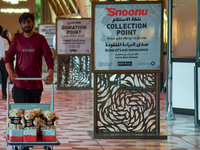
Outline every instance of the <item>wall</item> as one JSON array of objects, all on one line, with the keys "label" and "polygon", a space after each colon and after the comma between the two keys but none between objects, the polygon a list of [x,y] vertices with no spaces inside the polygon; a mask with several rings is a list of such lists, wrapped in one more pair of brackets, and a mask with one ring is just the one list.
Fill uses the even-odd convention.
[{"label": "wall", "polygon": [[[13,37],[17,30],[18,29],[19,29],[21,33],[22,31],[21,27],[18,21],[19,17],[22,13],[4,13],[0,12],[0,24],[3,28],[4,30],[7,29],[8,29],[8,31],[12,34],[12,38]],[[13,5],[9,2],[4,2],[1,0],[0,3],[0,9],[5,8],[28,8],[30,11],[30,13],[34,13],[36,12],[35,5],[35,0],[27,0],[26,2],[22,2],[24,1],[17,3],[19,4],[13,4]]]},{"label": "wall", "polygon": [[196,0],[174,0],[173,5],[173,18],[172,25],[172,45],[173,57],[176,58],[195,58],[196,56],[196,47],[197,27],[197,20],[198,16],[197,15],[198,5]]}]

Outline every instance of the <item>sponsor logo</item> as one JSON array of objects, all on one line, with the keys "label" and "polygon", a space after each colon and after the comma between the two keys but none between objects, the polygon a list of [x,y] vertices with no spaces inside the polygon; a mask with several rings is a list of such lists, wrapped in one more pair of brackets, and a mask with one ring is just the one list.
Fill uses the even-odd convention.
[{"label": "sponsor logo", "polygon": [[98,65],[99,67],[106,66],[112,66],[113,64],[113,62],[99,62]]},{"label": "sponsor logo", "polygon": [[131,61],[127,62],[124,62],[120,61],[119,63],[118,61],[118,66],[132,66],[132,62]]},{"label": "sponsor logo", "polygon": [[136,15],[134,16],[141,15],[147,15],[148,11],[148,9],[138,9],[132,10],[134,9],[129,10],[123,9],[125,10],[117,10],[114,8],[106,8],[108,12],[108,16],[131,16]]},{"label": "sponsor logo", "polygon": [[77,52],[77,49],[70,49],[70,52]]},{"label": "sponsor logo", "polygon": [[99,62],[98,65],[101,66],[102,66],[102,62]]},{"label": "sponsor logo", "polygon": [[140,65],[149,65],[154,66],[155,64],[155,62],[153,61],[151,62],[141,62],[137,64]]},{"label": "sponsor logo", "polygon": [[153,62],[152,60],[151,65],[154,66],[155,64],[154,60]]}]

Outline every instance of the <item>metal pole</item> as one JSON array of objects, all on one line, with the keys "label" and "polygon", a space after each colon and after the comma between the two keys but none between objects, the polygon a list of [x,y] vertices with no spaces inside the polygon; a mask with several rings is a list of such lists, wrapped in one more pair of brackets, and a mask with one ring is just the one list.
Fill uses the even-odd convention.
[{"label": "metal pole", "polygon": [[166,79],[167,83],[166,98],[166,102],[168,102],[168,109],[167,113],[165,117],[165,120],[174,120],[175,118],[172,107],[172,61],[171,63],[172,54],[171,56],[172,50],[172,1],[174,0],[168,0],[168,35],[167,52],[167,81]]},{"label": "metal pole", "polygon": [[[9,112],[10,108],[9,101],[9,83],[11,82],[7,81],[7,118],[9,118]],[[9,124],[8,122],[7,125],[7,129],[8,131]]]}]

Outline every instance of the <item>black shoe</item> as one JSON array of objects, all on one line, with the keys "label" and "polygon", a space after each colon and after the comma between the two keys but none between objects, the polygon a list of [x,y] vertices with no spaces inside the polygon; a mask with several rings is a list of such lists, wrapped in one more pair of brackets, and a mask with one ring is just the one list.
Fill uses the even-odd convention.
[{"label": "black shoe", "polygon": [[2,98],[7,98],[7,95],[2,95]]}]

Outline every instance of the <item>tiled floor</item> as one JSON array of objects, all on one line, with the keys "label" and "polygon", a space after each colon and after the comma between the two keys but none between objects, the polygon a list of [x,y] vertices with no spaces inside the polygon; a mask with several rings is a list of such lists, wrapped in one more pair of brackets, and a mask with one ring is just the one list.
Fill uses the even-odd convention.
[{"label": "tiled floor", "polygon": [[[121,140],[117,139],[93,139],[88,135],[88,131],[93,131],[93,90],[55,90],[54,93],[55,94],[54,101],[55,110],[60,118],[59,123],[57,127],[57,138],[61,144],[58,146],[54,146],[53,149],[68,150],[66,149],[81,150],[134,150],[195,150],[200,149],[200,129],[194,127],[194,116],[175,114],[176,120],[170,121],[166,121],[164,120],[166,113],[165,103],[166,99],[165,100],[166,95],[162,93],[160,98],[161,110],[161,133],[165,134],[168,136],[167,140],[159,140],[151,139],[153,140],[131,139],[125,139]],[[8,146],[4,137],[6,132],[6,100],[0,99],[0,114],[1,118],[0,121],[0,150],[8,149],[10,150],[12,146]],[[42,99],[42,103],[50,102],[51,97],[50,86],[44,89]],[[36,146],[32,149],[44,149],[40,146]]]}]

